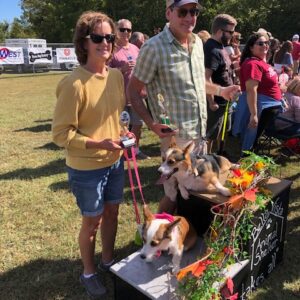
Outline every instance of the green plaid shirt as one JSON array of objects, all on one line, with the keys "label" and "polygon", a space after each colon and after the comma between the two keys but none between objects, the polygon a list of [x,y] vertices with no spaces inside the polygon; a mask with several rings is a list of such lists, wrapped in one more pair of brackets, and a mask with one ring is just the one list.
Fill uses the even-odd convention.
[{"label": "green plaid shirt", "polygon": [[149,40],[144,44],[140,51],[133,73],[135,77],[146,84],[150,108],[155,121],[160,123],[160,116],[163,110],[159,107],[157,97],[158,93],[162,94],[165,101],[163,103],[172,124],[176,126],[179,130],[179,137],[186,139],[198,139],[205,136],[206,130],[207,112],[205,86],[205,77],[204,58],[202,41],[194,33],[190,44],[191,52],[182,47],[172,34],[167,24],[162,32]]}]

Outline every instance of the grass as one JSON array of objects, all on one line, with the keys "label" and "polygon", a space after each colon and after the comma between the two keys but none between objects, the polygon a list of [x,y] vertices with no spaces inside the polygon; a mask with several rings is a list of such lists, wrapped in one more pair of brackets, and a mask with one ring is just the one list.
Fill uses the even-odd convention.
[{"label": "grass", "polygon": [[[51,120],[55,102],[55,86],[65,74],[61,72],[51,73],[46,74],[8,75],[4,74],[0,76],[0,142],[0,299],[88,299],[77,280],[82,269],[77,241],[81,218],[68,187],[64,161],[64,152],[51,142]],[[300,263],[299,251],[300,247],[300,201],[299,196],[300,188],[299,161],[291,158],[282,163],[281,176],[293,181],[290,201],[284,263],[278,266],[270,276],[251,298],[257,300],[300,299],[300,279],[299,275]],[[143,129],[142,150],[153,158],[139,164],[139,169],[145,197],[154,211],[162,194],[162,189],[153,185],[157,178],[156,169],[160,162],[158,140],[149,130]],[[122,259],[137,249],[133,242],[136,227],[130,191],[127,181],[125,192],[125,200],[120,209],[119,228],[116,243],[116,251],[117,259]],[[110,289],[106,299],[113,299],[113,287],[110,275],[103,275],[103,280]],[[101,246],[98,242],[96,260],[100,260]]]}]

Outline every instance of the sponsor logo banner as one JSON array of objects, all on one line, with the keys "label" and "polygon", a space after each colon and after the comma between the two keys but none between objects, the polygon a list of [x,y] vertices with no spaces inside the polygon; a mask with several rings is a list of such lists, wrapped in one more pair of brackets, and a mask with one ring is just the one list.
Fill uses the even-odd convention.
[{"label": "sponsor logo banner", "polygon": [[49,64],[53,63],[52,48],[28,48],[28,54],[29,64],[35,64],[44,63]]},{"label": "sponsor logo banner", "polygon": [[56,48],[57,63],[62,63],[71,62],[78,63],[74,48]]},{"label": "sponsor logo banner", "polygon": [[23,64],[24,62],[24,57],[23,52],[21,47],[0,47],[0,64],[4,64],[2,65],[9,64]]}]

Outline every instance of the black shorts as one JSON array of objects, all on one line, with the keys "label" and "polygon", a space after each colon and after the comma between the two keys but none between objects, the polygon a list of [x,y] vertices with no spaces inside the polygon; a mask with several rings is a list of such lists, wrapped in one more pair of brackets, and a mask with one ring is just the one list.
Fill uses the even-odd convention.
[{"label": "black shorts", "polygon": [[[207,123],[207,130],[206,135],[207,139],[212,140],[214,140],[218,137],[221,132],[224,118],[224,114],[226,109],[226,104],[219,104],[219,108],[215,111],[212,111],[209,107],[209,105],[207,105],[207,118],[208,116]],[[227,119],[227,131],[231,131],[231,120],[232,110],[230,107]]]}]

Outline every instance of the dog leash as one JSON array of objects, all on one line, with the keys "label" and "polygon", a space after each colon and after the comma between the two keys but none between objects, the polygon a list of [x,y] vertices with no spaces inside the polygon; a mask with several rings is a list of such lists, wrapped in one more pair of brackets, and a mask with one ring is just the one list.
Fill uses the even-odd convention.
[{"label": "dog leash", "polygon": [[133,164],[133,168],[135,173],[136,180],[143,204],[146,204],[142,190],[142,188],[138,171],[138,166],[136,161],[136,157],[134,147],[130,147],[131,153],[131,157],[129,157],[127,148],[123,149],[124,156],[127,162],[127,166],[129,178],[131,193],[132,193],[134,209],[136,218],[137,225],[141,224],[141,220],[138,207],[136,198],[135,193],[135,187],[134,185],[132,171],[130,162],[132,159]]}]

